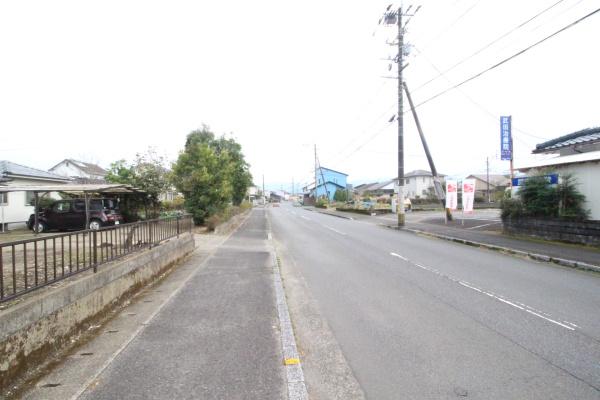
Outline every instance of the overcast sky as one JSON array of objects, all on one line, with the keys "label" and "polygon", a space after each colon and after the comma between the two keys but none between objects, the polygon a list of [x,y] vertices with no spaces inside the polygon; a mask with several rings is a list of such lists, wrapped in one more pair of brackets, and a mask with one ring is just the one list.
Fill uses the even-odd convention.
[{"label": "overcast sky", "polygon": [[[187,133],[205,124],[218,134],[231,134],[241,143],[257,184],[263,174],[268,187],[290,189],[292,180],[305,185],[313,174],[313,144],[317,145],[321,165],[348,173],[350,182],[376,181],[397,176],[397,127],[388,121],[396,112],[397,81],[384,58],[396,56],[396,48],[385,43],[395,40],[397,30],[377,24],[389,1],[284,1],[1,1],[0,5],[0,158],[46,170],[66,157],[95,162],[105,167],[117,159],[130,159],[152,146],[173,161],[183,146]],[[417,108],[438,170],[457,177],[484,172],[488,156],[492,173],[507,173],[508,162],[499,160],[499,115],[513,115],[515,165],[527,164],[536,143],[599,124],[600,12],[509,62]],[[403,4],[421,7],[407,25],[405,41],[411,45],[404,77],[417,104],[497,63],[600,7],[599,0],[437,0]],[[405,171],[429,168],[409,112],[405,116]],[[425,86],[423,84],[557,2],[554,7]]]}]

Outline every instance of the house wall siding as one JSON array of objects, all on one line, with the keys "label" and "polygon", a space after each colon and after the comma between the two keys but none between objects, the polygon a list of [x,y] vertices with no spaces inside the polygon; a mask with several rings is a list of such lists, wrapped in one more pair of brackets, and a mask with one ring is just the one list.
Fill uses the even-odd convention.
[{"label": "house wall siding", "polygon": [[[26,192],[8,192],[7,195],[8,200],[7,204],[0,205],[0,224],[12,224],[8,226],[8,229],[22,227],[29,217],[34,211],[34,207],[26,205]],[[13,179],[7,184],[10,186],[58,184],[65,182],[48,182],[47,180],[25,179]],[[60,198],[56,193],[49,195],[53,198]]]}]

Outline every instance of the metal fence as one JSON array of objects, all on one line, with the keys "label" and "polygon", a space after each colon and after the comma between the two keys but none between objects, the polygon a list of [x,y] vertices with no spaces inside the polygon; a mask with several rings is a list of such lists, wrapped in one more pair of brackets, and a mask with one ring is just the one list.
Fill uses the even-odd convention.
[{"label": "metal fence", "polygon": [[87,230],[4,243],[0,244],[0,302],[4,302],[24,294],[84,271],[92,269],[96,272],[99,265],[106,263],[140,250],[152,247],[169,238],[178,237],[180,233],[191,232],[193,224],[191,216],[185,215],[175,217],[163,218],[107,227],[96,230]]}]

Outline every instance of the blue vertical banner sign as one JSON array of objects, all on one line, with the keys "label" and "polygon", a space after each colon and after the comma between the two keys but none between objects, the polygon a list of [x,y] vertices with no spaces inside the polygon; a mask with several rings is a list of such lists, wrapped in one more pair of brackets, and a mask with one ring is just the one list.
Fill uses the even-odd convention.
[{"label": "blue vertical banner sign", "polygon": [[513,151],[512,143],[511,120],[511,116],[500,116],[501,136],[501,160],[512,160],[512,149]]}]

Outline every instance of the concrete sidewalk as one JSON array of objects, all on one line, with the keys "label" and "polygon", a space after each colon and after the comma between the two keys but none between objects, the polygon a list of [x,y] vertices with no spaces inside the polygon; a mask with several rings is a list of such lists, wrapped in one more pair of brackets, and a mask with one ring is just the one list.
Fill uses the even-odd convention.
[{"label": "concrete sidewalk", "polygon": [[[506,249],[520,255],[527,256],[543,261],[548,261],[567,266],[600,271],[600,249],[587,246],[555,242],[547,242],[541,240],[506,235],[501,233],[501,223],[491,221],[484,229],[472,230],[478,225],[472,222],[478,219],[465,220],[466,225],[462,226],[459,220],[446,225],[443,218],[412,218],[414,214],[407,214],[405,230],[420,233],[447,240],[457,241],[466,244],[486,247],[487,246],[495,250],[502,250]],[[312,208],[312,210],[337,217],[348,218],[393,227],[393,223],[389,216],[371,216],[331,210],[323,210]],[[481,220],[481,226],[489,223],[485,220]]]},{"label": "concrete sidewalk", "polygon": [[159,285],[148,290],[104,327],[95,339],[85,345],[40,382],[25,398],[64,399],[234,399],[284,399],[289,396],[282,350],[280,328],[275,292],[273,251],[268,239],[265,210],[253,210],[237,231],[227,238],[214,241],[209,255],[200,247],[189,259]]}]

